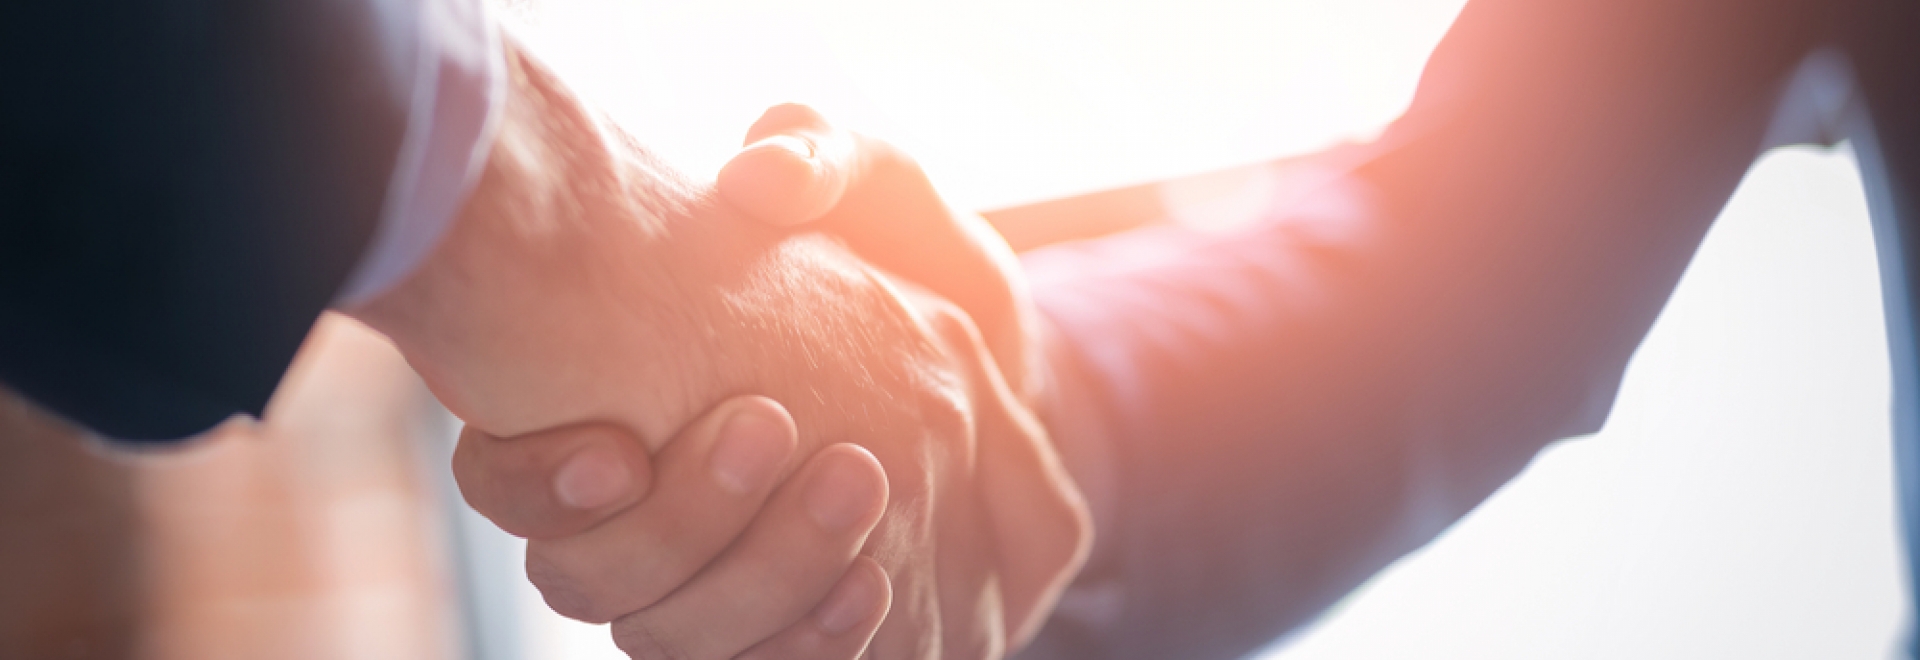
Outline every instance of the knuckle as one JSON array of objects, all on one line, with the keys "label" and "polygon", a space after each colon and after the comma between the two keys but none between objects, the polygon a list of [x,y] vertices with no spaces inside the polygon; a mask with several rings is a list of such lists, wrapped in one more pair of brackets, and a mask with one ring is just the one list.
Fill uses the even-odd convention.
[{"label": "knuckle", "polygon": [[487,497],[492,491],[492,478],[495,472],[487,462],[487,453],[484,439],[479,436],[468,426],[460,434],[451,459],[451,467],[456,484],[464,499],[475,508],[485,513],[493,502]]},{"label": "knuckle", "polygon": [[920,395],[919,412],[923,426],[938,435],[971,437],[973,433],[973,415],[970,403],[958,387],[932,387]]},{"label": "knuckle", "polygon": [[557,613],[570,618],[591,623],[603,623],[608,619],[597,615],[591,597],[579,588],[580,582],[553,562],[530,547],[526,563],[526,572],[529,580],[541,594],[547,605]]},{"label": "knuckle", "polygon": [[[853,138],[866,159],[875,169],[873,175],[880,188],[892,188],[899,185],[909,185],[922,190],[932,187],[919,163],[909,153],[884,139],[861,133],[852,133]],[[934,199],[937,195],[920,195],[924,198]]]},{"label": "knuckle", "polygon": [[678,553],[645,550],[645,542],[636,545],[630,537],[610,546],[579,538],[529,543],[526,566],[529,579],[555,611],[567,617],[592,623],[605,623],[623,614],[655,605],[696,572],[701,566]]},{"label": "knuckle", "polygon": [[610,629],[615,646],[634,660],[693,660],[685,650],[656,634],[642,617],[636,615],[626,617],[614,622]]},{"label": "knuckle", "polygon": [[698,559],[688,550],[669,544],[647,541],[644,545],[620,547],[617,561],[610,564],[607,573],[614,578],[604,581],[618,596],[618,606],[624,611],[631,611],[655,605],[666,598],[675,588],[688,582],[705,565],[705,561]]},{"label": "knuckle", "polygon": [[523,537],[551,533],[568,525],[565,512],[553,510],[544,494],[542,474],[530,449],[545,447],[524,447],[469,430],[463,431],[453,454],[451,466],[456,485],[467,504],[510,534]]},{"label": "knuckle", "polygon": [[964,346],[980,336],[978,327],[962,308],[944,298],[930,297],[924,304],[929,325],[945,340]]}]

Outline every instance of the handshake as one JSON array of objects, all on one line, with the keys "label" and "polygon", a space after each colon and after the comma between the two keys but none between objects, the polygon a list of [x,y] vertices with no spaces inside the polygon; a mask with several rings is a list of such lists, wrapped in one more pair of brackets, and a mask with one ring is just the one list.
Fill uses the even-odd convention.
[{"label": "handshake", "polygon": [[616,643],[635,658],[998,658],[1031,640],[1091,548],[1088,509],[1040,420],[1052,393],[1039,316],[1026,296],[1012,252],[980,217],[948,208],[912,161],[883,143],[836,129],[801,105],[771,108],[748,132],[748,144],[709,186],[689,183],[585,107],[555,77],[508,44],[509,100],[482,180],[437,251],[407,281],[349,312],[391,337],[445,405],[468,423],[455,454],[454,472],[469,503],[504,529],[529,539],[527,574],[556,612],[590,622],[611,622]]}]

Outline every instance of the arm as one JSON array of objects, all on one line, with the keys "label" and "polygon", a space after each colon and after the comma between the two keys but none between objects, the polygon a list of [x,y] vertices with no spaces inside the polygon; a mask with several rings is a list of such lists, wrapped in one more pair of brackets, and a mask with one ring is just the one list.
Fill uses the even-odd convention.
[{"label": "arm", "polygon": [[[825,438],[856,439],[887,460],[897,504],[868,551],[895,560],[939,537],[960,545],[984,539],[971,481],[976,424],[989,454],[1006,441],[1039,447],[992,395],[992,368],[980,369],[969,322],[942,303],[903,292],[823,238],[786,236],[748,224],[597,120],[550,78],[512,53],[512,84],[480,187],[426,263],[389,290],[395,271],[354,265],[425,250],[417,234],[394,247],[381,215],[414,210],[404,191],[415,124],[409,101],[447,89],[409,79],[415,54],[429,48],[391,19],[417,6],[404,1],[274,6],[22,5],[5,22],[27,102],[7,104],[0,293],[0,374],[46,404],[111,436],[168,440],[202,430],[234,413],[259,414],[299,340],[324,305],[344,294],[350,313],[389,335],[449,407],[479,428],[505,435],[595,421],[640,434],[645,443],[615,452],[645,482],[647,458],[711,402],[742,391],[764,391],[803,401],[801,450],[828,455]],[[918,562],[890,576],[904,594],[901,618],[944,619],[948,647],[997,654],[993,591],[934,590],[934,563]],[[682,625],[677,640],[629,634],[630,644],[700,644],[666,650],[716,652],[734,643]],[[946,562],[938,573],[991,587],[989,565]],[[678,566],[687,578],[727,545],[729,534]],[[686,608],[664,607],[627,619],[625,630],[651,631],[646,622]],[[802,468],[776,457],[776,478],[755,485],[759,495]],[[925,636],[900,634],[882,641],[891,648],[925,650]],[[850,538],[858,544],[874,522],[854,520]],[[1079,554],[1081,534],[1065,543],[1065,564]]]},{"label": "arm", "polygon": [[202,431],[236,413],[259,414],[311,324],[339,290],[374,233],[408,116],[412,68],[398,66],[417,45],[413,35],[396,29],[378,2],[160,3],[107,1],[10,3],[0,13],[0,47],[6,55],[7,102],[0,104],[0,347],[0,377],[42,405],[111,437],[168,441]]},{"label": "arm", "polygon": [[[934,567],[934,580],[918,582],[921,598],[894,609],[874,642],[879,656],[995,657],[1028,641],[1085,555],[1090,530],[1076,491],[1031,411],[1043,380],[1033,344],[1036,317],[1019,280],[1013,254],[976,215],[953,211],[937,196],[916,164],[883,142],[834,129],[806,107],[789,105],[773,108],[748,132],[750,145],[721,171],[717,187],[721,196],[763,221],[778,225],[809,224],[833,232],[895,274],[960,302],[966,314],[988,320],[978,333],[958,315],[935,308],[931,324],[969,368],[976,483],[972,487],[989,534],[943,535],[896,557],[891,574],[911,576]],[[705,506],[675,506],[687,493],[649,493],[635,506],[630,498],[610,498],[607,506],[582,507],[562,500],[569,472],[590,453],[615,453],[620,433],[570,427],[505,440],[468,428],[454,464],[469,502],[505,528],[531,537],[529,574],[558,611],[587,621],[644,616],[667,605],[655,602],[699,566],[674,561],[701,543],[698,523],[732,509],[725,497],[708,497]],[[728,567],[756,569],[755,598],[733,598],[723,607],[752,609],[754,601],[785,597],[813,579],[773,551],[742,562],[736,548]],[[761,529],[779,526],[782,517],[771,504],[741,536],[790,549],[806,535]],[[660,457],[662,473],[671,473],[682,440],[674,440]],[[945,603],[983,594],[980,607],[954,608]],[[608,469],[610,483],[627,481],[618,469]],[[726,544],[733,532],[724,529],[710,540]]]},{"label": "arm", "polygon": [[1598,429],[1626,364],[1716,213],[1757,152],[1782,76],[1823,34],[1826,9],[1814,3],[1474,2],[1433,55],[1414,105],[1345,178],[1299,209],[1277,209],[1260,225],[1220,237],[1162,228],[1028,256],[1036,296],[1071,350],[1066,360],[1093,389],[1105,437],[1090,440],[1113,457],[1118,496],[1075,592],[1101,607],[1062,607],[1032,657],[1235,657],[1307,621],[1372,573],[1428,541],[1514,474],[1548,441]]},{"label": "arm", "polygon": [[[1001,535],[990,512],[1012,481],[981,467],[1009,454],[1047,453],[1044,437],[1008,390],[967,317],[865,266],[824,236],[780,232],[752,222],[671,171],[593,115],[548,73],[509,47],[510,94],[498,140],[478,190],[441,246],[415,275],[354,313],[391,337],[445,404],[484,434],[467,434],[481,443],[522,443],[490,439],[594,421],[634,434],[641,440],[619,448],[668,462],[679,446],[666,440],[711,401],[742,392],[762,392],[788,404],[801,434],[795,456],[844,440],[866,447],[886,470],[889,508],[862,551],[880,562],[893,586],[893,610],[873,644],[882,656],[996,657],[1004,647],[997,562],[982,548]],[[637,506],[612,505],[580,527],[530,531],[529,570],[553,606],[581,619],[615,621],[616,639],[637,656],[728,657],[746,648],[739,637],[798,618],[805,610],[713,625],[741,583],[715,584],[716,567],[745,566],[731,535],[691,534],[650,517],[651,495]],[[1033,459],[1040,476],[1018,502],[1024,514],[1062,518],[1058,544],[1036,560],[1071,567],[1085,546],[1072,486]],[[573,572],[573,558],[609,547],[628,560]],[[718,526],[793,519],[777,509],[760,518],[716,498],[713,506],[744,515]],[[791,572],[776,564],[718,574],[751,576]],[[762,494],[794,473],[791,463],[758,486]],[[516,512],[488,511],[498,523]]]}]

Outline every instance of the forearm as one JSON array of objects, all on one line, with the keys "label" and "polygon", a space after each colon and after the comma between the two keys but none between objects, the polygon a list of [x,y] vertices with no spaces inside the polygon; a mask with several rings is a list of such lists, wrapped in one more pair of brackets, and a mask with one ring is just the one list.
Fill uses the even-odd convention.
[{"label": "forearm", "polygon": [[1238,655],[1306,620],[1387,563],[1426,542],[1513,475],[1548,441],[1598,429],[1626,364],[1720,206],[1758,149],[1781,75],[1821,33],[1818,10],[1793,3],[1578,3],[1567,5],[1480,2],[1469,7],[1434,57],[1415,105],[1338,186],[1347,199],[1271,211],[1261,225],[1221,237],[1163,228],[1031,260],[1061,262],[1036,278],[1035,295],[1063,328],[1108,416],[1105,439],[1120,494],[1100,533],[1088,583],[1105,578],[1126,603],[1078,653],[1114,657]]},{"label": "forearm", "polygon": [[[509,90],[497,133],[480,181],[435,251],[400,285],[348,312],[391,337],[446,405],[462,418],[503,436],[606,414],[603,398],[615,383],[562,382],[594,373],[579,363],[589,355],[617,351],[631,355],[671,344],[658,317],[662,297],[675,286],[671,276],[673,252],[664,249],[667,228],[685,215],[674,205],[692,203],[690,192],[667,171],[624,154],[614,133],[557,79],[508,39],[506,45]],[[668,437],[684,415],[650,414],[669,407],[656,398],[621,421],[655,441]],[[596,308],[625,310],[617,324],[560,316]],[[499,378],[510,373],[542,375],[509,398]],[[636,368],[666,369],[660,360],[646,360]],[[653,373],[655,383],[675,382],[667,373]],[[645,195],[628,195],[635,186],[648,188]],[[628,275],[611,282],[610,272]]]},{"label": "forearm", "polygon": [[0,106],[0,294],[0,378],[41,405],[105,435],[126,440],[174,440],[202,432],[237,412],[259,415],[307,331],[347,278],[378,224],[394,158],[406,133],[411,66],[393,66],[416,45],[377,2],[191,3],[9,3],[0,8],[0,52],[7,60],[6,99]]},{"label": "forearm", "polygon": [[[655,449],[698,412],[728,396],[752,392],[787,404],[802,427],[802,454],[829,438],[873,437],[873,406],[861,403],[924,390],[929,372],[937,349],[920,337],[911,311],[879,275],[825,236],[787,233],[747,219],[639,148],[509,40],[507,54],[511,88],[498,136],[480,183],[440,246],[407,281],[351,313],[391,337],[445,405],[467,422],[496,436],[511,436],[574,422],[599,421],[626,427]],[[899,401],[912,409],[932,401]]]}]

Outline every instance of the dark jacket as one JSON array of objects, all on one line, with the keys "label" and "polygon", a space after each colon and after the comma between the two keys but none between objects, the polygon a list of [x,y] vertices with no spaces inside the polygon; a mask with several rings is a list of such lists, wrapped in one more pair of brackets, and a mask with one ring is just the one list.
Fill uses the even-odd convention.
[{"label": "dark jacket", "polygon": [[249,0],[63,0],[0,3],[0,141],[0,379],[49,409],[110,437],[138,440],[174,439],[200,432],[236,413],[259,414],[311,325],[356,264],[379,219],[392,164],[404,131],[411,71],[392,63],[412,61],[410,38],[385,30],[372,1],[264,2]]},{"label": "dark jacket", "polygon": [[1024,658],[1234,659],[1304,624],[1387,564],[1431,540],[1514,475],[1549,441],[1599,430],[1628,363],[1709,227],[1761,148],[1788,76],[1814,50],[1830,46],[1850,60],[1877,138],[1859,150],[1881,156],[1867,168],[1882,249],[1895,376],[1897,457],[1909,552],[1920,547],[1920,408],[1911,293],[1920,290],[1920,130],[1920,3],[1903,0],[1472,0],[1433,54],[1411,109],[1359,158],[1336,191],[1348,204],[1277,210],[1256,226],[1223,237],[1162,228],[1034,255],[1035,292],[1106,404],[1119,497],[1075,593]]}]

